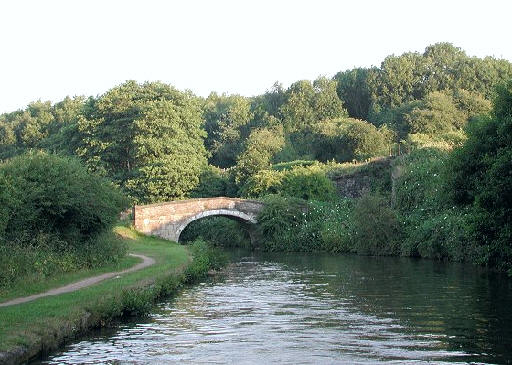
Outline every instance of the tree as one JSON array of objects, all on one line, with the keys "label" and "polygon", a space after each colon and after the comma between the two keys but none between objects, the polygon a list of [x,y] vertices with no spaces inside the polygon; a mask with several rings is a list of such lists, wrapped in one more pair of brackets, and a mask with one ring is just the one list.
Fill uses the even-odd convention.
[{"label": "tree", "polygon": [[350,117],[363,120],[367,119],[371,103],[370,92],[368,88],[368,74],[375,71],[374,69],[358,68],[357,68],[343,72],[338,72],[334,77],[337,83],[337,94],[344,104]]},{"label": "tree", "polygon": [[204,127],[207,133],[207,137],[205,143],[207,149],[211,152],[210,163],[223,168],[229,167],[234,165],[243,145],[243,141],[248,137],[251,128],[250,123],[253,117],[251,110],[251,104],[249,99],[238,95],[219,95],[213,93],[206,99],[203,113]]},{"label": "tree", "polygon": [[249,177],[255,174],[259,171],[266,169],[270,166],[271,159],[284,145],[284,138],[282,129],[271,129],[263,128],[252,131],[245,145],[245,148],[243,152],[237,160],[235,180],[237,184],[242,185],[246,182]]},{"label": "tree", "polygon": [[423,133],[432,135],[451,131],[462,128],[467,120],[467,116],[457,108],[452,97],[448,94],[436,91],[428,94],[422,102],[420,106],[414,108],[405,118],[409,128],[409,133]]},{"label": "tree", "polygon": [[421,99],[425,94],[424,84],[423,84],[426,67],[426,63],[423,57],[417,53],[406,53],[400,56],[388,56],[382,63],[380,68],[369,75],[368,81],[372,104],[373,114],[377,113],[387,108],[393,108],[410,101],[417,99]]},{"label": "tree", "polygon": [[378,129],[373,125],[365,121],[349,118],[325,121],[317,126],[314,131],[315,141],[313,144],[313,149],[316,159],[324,161],[334,159],[341,162],[345,161],[362,160],[373,157],[386,155],[391,138],[387,129]]},{"label": "tree", "polygon": [[82,136],[82,143],[77,152],[86,162],[91,170],[104,174],[110,177],[118,184],[128,190],[131,197],[140,202],[150,202],[183,197],[197,185],[199,176],[206,162],[206,153],[203,142],[205,134],[201,129],[201,113],[197,99],[190,94],[181,92],[168,85],[159,82],[139,84],[133,81],[129,81],[110,90],[99,98],[90,102],[84,114],[78,121],[78,129]]},{"label": "tree", "polygon": [[343,106],[342,102],[337,95],[336,90],[336,82],[322,77],[316,80],[312,83],[306,80],[296,82],[289,87],[285,93],[286,101],[282,106],[280,111],[283,118],[284,127],[287,132],[307,131],[316,123],[323,120],[347,116],[347,113]]},{"label": "tree", "polygon": [[461,148],[455,150],[451,156],[445,173],[446,185],[446,192],[455,204],[471,207],[471,229],[476,249],[475,261],[479,263],[507,271],[512,275],[512,120],[512,79],[497,88],[492,117],[478,120],[471,123],[468,132],[468,139]]}]

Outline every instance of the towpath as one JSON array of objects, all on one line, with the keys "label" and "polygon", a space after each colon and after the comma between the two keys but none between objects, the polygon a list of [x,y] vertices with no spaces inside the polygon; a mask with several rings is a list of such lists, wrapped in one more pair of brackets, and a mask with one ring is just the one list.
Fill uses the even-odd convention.
[{"label": "towpath", "polygon": [[123,271],[106,273],[92,277],[73,283],[57,288],[52,289],[43,293],[17,298],[1,303],[0,302],[0,307],[4,307],[29,302],[44,297],[57,295],[72,292],[98,283],[104,280],[121,275],[143,269],[154,264],[156,262],[153,258],[137,254],[128,254],[131,256],[141,258],[143,261],[130,268],[123,270]]}]

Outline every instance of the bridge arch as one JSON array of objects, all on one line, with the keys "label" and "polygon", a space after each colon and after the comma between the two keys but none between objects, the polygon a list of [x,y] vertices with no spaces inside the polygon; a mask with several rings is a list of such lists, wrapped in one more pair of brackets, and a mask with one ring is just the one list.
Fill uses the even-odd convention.
[{"label": "bridge arch", "polygon": [[245,223],[257,223],[257,216],[263,207],[263,203],[258,201],[233,198],[219,197],[217,198],[206,198],[183,200],[147,205],[138,205],[133,208],[134,223],[135,229],[143,233],[178,242],[179,237],[188,224],[199,219],[210,216],[223,216],[235,219]]},{"label": "bridge arch", "polygon": [[201,212],[189,218],[182,223],[176,230],[177,242],[178,242],[181,234],[188,225],[193,222],[197,220],[211,216],[220,216],[234,219],[240,221],[244,223],[249,223],[256,224],[257,220],[252,216],[243,212],[239,211],[232,210],[226,209],[218,209],[216,210],[209,210]]}]

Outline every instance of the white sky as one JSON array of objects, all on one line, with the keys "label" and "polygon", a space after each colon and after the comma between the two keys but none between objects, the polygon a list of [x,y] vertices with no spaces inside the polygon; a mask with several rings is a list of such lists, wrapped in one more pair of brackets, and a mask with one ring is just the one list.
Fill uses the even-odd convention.
[{"label": "white sky", "polygon": [[248,96],[262,93],[278,80],[286,86],[299,79],[314,79],[320,75],[331,76],[339,71],[358,66],[378,65],[389,54],[400,54],[406,51],[423,51],[427,45],[446,40],[464,49],[471,56],[491,55],[512,60],[512,0],[465,1],[453,0],[374,0],[332,1],[322,0],[300,1],[269,0],[152,1],[77,0],[53,1],[0,0],[0,113],[24,107],[28,102],[39,99],[57,101],[68,95],[97,95],[128,79],[140,81],[159,80],[169,83],[180,89],[187,89],[206,97],[211,91],[237,93]]}]

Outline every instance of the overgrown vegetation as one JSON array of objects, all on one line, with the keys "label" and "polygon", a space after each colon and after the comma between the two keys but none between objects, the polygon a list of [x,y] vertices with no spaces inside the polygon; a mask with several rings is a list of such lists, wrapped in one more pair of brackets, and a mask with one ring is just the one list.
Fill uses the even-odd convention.
[{"label": "overgrown vegetation", "polygon": [[[314,81],[300,80],[285,88],[276,83],[270,91],[255,97],[215,94],[204,99],[159,82],[136,83],[130,80],[97,97],[66,99],[59,103],[33,102],[24,109],[0,115],[0,155],[12,176],[26,174],[31,178],[19,182],[0,173],[0,228],[4,252],[12,245],[44,248],[45,255],[28,255],[18,261],[28,263],[26,268],[4,267],[17,260],[0,260],[7,282],[39,263],[49,262],[60,270],[75,270],[80,264],[72,260],[78,252],[91,267],[114,259],[124,252],[114,243],[97,250],[87,249],[103,242],[116,242],[97,234],[111,223],[102,216],[87,213],[97,208],[108,215],[123,205],[111,196],[90,197],[96,185],[76,184],[73,171],[41,168],[33,170],[33,176],[14,162],[35,157],[14,157],[33,149],[76,156],[93,176],[107,177],[127,195],[132,203],[145,203],[192,197],[237,196],[268,199],[267,209],[262,218],[262,232],[269,237],[261,248],[271,250],[351,252],[363,254],[395,254],[473,262],[512,273],[510,190],[510,124],[512,63],[502,59],[470,57],[448,42],[428,46],[423,53],[408,53],[386,57],[379,67],[347,69],[331,78],[321,77]],[[239,226],[221,220],[199,223],[186,238],[201,237],[225,245],[241,245],[246,238],[234,233]],[[338,200],[332,180],[360,174],[371,181],[369,196],[356,201]],[[376,163],[388,155],[399,156],[392,165]],[[48,188],[42,201],[30,200],[33,194],[42,193],[40,185]],[[51,176],[65,172],[70,177],[51,183]],[[99,200],[104,207],[84,203]],[[84,208],[67,209],[72,203]],[[55,205],[61,197],[67,205]],[[41,269],[38,276],[52,274]],[[104,255],[91,257],[103,249]]]},{"label": "overgrown vegetation", "polygon": [[[205,277],[209,270],[219,268],[225,264],[225,256],[202,241],[198,241],[186,246],[163,240],[141,235],[127,227],[117,226],[115,230],[117,234],[129,238],[124,241],[131,252],[154,257],[157,263],[142,270],[123,275],[114,279],[104,281],[96,285],[77,291],[57,296],[48,297],[21,305],[0,308],[2,323],[0,327],[0,352],[5,351],[3,360],[22,363],[39,354],[56,349],[63,343],[93,328],[115,324],[117,319],[124,316],[145,315],[153,308],[155,302],[160,298],[176,294],[183,286]],[[68,283],[76,277],[71,275],[67,277]]]},{"label": "overgrown vegetation", "polygon": [[14,285],[19,280],[29,280],[41,281],[55,274],[96,267],[117,261],[126,254],[126,246],[109,232],[122,208],[126,207],[128,202],[114,186],[105,179],[88,173],[77,159],[40,152],[15,157],[0,165],[0,189],[2,193],[0,205],[0,288]]}]

